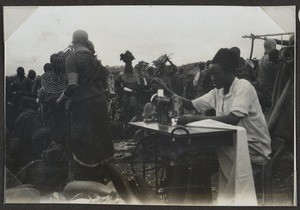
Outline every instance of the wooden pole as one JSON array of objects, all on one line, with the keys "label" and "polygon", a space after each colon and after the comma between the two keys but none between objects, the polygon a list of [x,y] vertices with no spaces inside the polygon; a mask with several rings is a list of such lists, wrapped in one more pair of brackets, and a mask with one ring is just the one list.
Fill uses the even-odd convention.
[{"label": "wooden pole", "polygon": [[256,39],[253,37],[252,36],[251,42],[251,46],[250,57],[250,61],[252,58],[254,45],[254,41]]},{"label": "wooden pole", "polygon": [[278,36],[287,35],[291,35],[295,33],[289,32],[286,33],[281,33],[271,34],[257,35],[251,35],[253,34],[249,35],[245,35],[241,37],[244,38],[252,38],[254,36],[256,38],[264,37],[271,36]]}]

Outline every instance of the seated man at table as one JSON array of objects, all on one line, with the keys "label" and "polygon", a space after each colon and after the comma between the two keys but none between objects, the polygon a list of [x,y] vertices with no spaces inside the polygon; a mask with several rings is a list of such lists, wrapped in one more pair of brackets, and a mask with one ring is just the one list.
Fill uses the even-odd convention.
[{"label": "seated man at table", "polygon": [[[263,113],[254,87],[246,80],[236,78],[234,70],[238,64],[239,58],[234,52],[226,48],[222,48],[217,53],[213,59],[209,67],[212,80],[215,86],[215,88],[206,94],[194,100],[190,100],[182,98],[184,108],[191,110],[196,110],[200,113],[204,113],[207,110],[212,108],[216,110],[216,116],[207,116],[196,114],[190,115],[184,115],[179,118],[177,123],[183,125],[192,122],[207,119],[211,119],[225,123],[240,126],[246,128],[251,162],[256,164],[265,165],[271,152],[271,142],[269,133]],[[174,93],[166,88],[161,81],[154,79],[153,82],[158,84],[165,90],[166,94],[175,95]]]}]

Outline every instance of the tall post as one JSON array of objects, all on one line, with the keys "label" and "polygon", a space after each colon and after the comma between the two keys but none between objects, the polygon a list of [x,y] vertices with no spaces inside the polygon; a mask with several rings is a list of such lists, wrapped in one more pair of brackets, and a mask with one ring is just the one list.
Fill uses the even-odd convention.
[{"label": "tall post", "polygon": [[253,53],[254,43],[255,38],[253,36],[251,39],[251,46],[250,59],[251,61]]}]

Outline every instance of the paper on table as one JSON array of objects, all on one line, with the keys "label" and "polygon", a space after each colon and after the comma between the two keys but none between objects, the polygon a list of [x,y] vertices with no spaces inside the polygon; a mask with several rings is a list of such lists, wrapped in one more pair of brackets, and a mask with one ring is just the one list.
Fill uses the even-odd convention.
[{"label": "paper on table", "polygon": [[158,89],[157,92],[158,97],[163,97],[164,95],[164,90],[162,89]]},{"label": "paper on table", "polygon": [[222,205],[226,206],[230,205],[235,206],[239,205],[246,206],[252,206],[257,205],[257,200],[255,190],[253,177],[250,158],[248,147],[247,137],[247,133],[245,128],[239,126],[235,126],[212,120],[208,119],[187,124],[186,126],[196,127],[219,128],[235,129],[237,132],[234,138],[233,146],[227,146],[223,148],[218,149],[217,152],[219,164],[219,177],[218,192],[217,205]]}]

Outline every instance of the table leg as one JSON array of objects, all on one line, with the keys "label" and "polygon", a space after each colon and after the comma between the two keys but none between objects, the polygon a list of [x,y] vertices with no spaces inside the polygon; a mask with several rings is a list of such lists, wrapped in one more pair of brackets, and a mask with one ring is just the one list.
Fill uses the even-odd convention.
[{"label": "table leg", "polygon": [[142,149],[143,147],[142,151],[143,149],[142,160],[143,158],[142,165],[142,174],[145,181],[146,173],[145,158],[145,150],[146,152],[145,147],[145,141],[144,134],[144,130],[142,130],[142,137],[143,135],[142,140]]},{"label": "table leg", "polygon": [[157,168],[158,166],[157,161],[158,163],[157,149],[157,139],[155,139],[155,150],[154,148],[155,154],[155,180],[156,184],[155,182],[156,192],[158,191],[158,168]]}]

